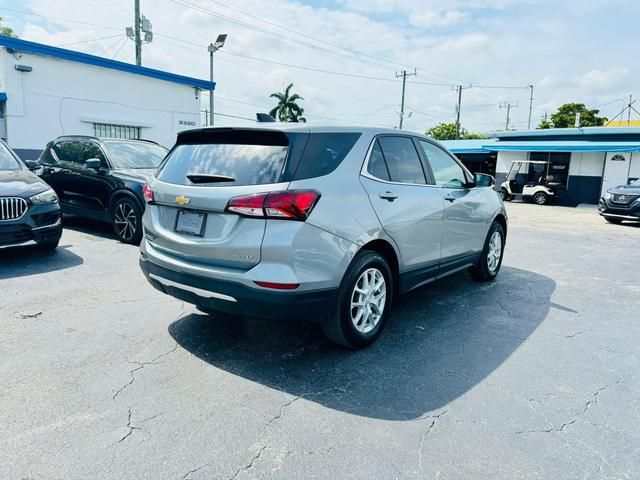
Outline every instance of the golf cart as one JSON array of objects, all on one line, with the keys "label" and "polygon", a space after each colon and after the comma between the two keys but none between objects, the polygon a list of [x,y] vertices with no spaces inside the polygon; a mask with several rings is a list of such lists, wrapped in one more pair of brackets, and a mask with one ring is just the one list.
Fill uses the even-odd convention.
[{"label": "golf cart", "polygon": [[518,198],[540,205],[548,204],[556,195],[556,189],[560,184],[553,182],[553,176],[549,175],[549,162],[545,161],[518,160],[513,162],[505,182],[503,182],[500,189],[503,200],[508,201]]}]

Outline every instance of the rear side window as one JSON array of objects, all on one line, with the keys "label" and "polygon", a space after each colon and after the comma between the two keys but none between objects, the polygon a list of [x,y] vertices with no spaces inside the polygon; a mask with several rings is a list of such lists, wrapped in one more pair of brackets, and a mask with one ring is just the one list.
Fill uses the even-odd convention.
[{"label": "rear side window", "polygon": [[297,170],[293,180],[312,178],[326,175],[334,171],[340,164],[351,150],[361,135],[360,133],[313,133],[309,137]]},{"label": "rear side window", "polygon": [[386,164],[380,147],[377,140],[376,140],[372,149],[368,164],[367,170],[370,174],[379,179],[389,181],[390,179]]},{"label": "rear side window", "polygon": [[[238,186],[276,183],[280,181],[289,149],[289,142],[285,135],[276,133],[272,135],[261,132],[257,134],[242,132],[225,132],[224,134],[208,133],[194,139],[198,143],[186,143],[177,145],[165,160],[158,175],[159,179],[164,182],[182,185],[223,186]],[[219,176],[230,177],[233,181],[205,183],[200,182],[195,184],[189,180],[188,175]]]},{"label": "rear side window", "polygon": [[389,174],[390,180],[393,182],[417,184],[426,184],[426,178],[417,152],[412,140],[408,137],[394,136],[385,136],[378,139],[386,164]]}]

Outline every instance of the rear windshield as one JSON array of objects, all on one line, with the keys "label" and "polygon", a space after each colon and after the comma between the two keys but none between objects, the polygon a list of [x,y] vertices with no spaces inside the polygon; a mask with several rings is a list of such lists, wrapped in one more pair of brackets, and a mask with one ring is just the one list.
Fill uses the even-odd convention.
[{"label": "rear windshield", "polygon": [[[335,170],[352,148],[360,136],[360,133],[288,133],[269,131],[231,130],[222,129],[218,131],[202,131],[184,132],[179,139],[178,145],[172,150],[161,167],[158,177],[161,181],[180,185],[229,186],[261,185],[322,176]],[[205,178],[211,176],[211,182],[200,181],[192,182],[189,177]]]},{"label": "rear windshield", "polygon": [[209,136],[197,138],[198,142],[177,145],[168,156],[158,175],[159,179],[168,183],[184,185],[194,185],[187,176],[195,175],[229,177],[232,181],[206,183],[198,182],[197,185],[212,186],[230,186],[255,185],[275,183],[280,181],[289,149],[289,142],[287,136],[280,134],[247,134],[227,134],[223,135],[213,134]]}]

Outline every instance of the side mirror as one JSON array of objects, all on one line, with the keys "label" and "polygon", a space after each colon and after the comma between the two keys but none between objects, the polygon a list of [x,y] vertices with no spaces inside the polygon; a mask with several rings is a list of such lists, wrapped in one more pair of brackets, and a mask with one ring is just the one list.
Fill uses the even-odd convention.
[{"label": "side mirror", "polygon": [[495,184],[495,179],[493,176],[485,174],[480,173],[476,173],[474,176],[475,183],[477,187],[493,187]]},{"label": "side mirror", "polygon": [[101,160],[97,158],[90,158],[85,161],[84,164],[86,168],[93,169],[97,171],[101,168]]},{"label": "side mirror", "polygon": [[26,166],[30,171],[34,172],[40,169],[41,167],[40,163],[38,161],[32,160],[27,160],[24,162]]}]

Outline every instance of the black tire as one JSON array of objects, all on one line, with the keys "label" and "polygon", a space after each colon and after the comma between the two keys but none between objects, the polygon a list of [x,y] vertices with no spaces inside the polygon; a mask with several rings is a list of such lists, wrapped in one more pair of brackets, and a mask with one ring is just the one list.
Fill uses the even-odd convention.
[{"label": "black tire", "polygon": [[604,217],[607,222],[613,224],[621,224],[623,220],[619,218],[604,216],[606,217]]},{"label": "black tire", "polygon": [[503,201],[510,201],[511,199],[511,197],[508,192],[505,188],[501,188],[501,193]]},{"label": "black tire", "polygon": [[51,242],[51,240],[38,243],[36,248],[42,251],[52,251],[56,249],[58,247],[60,239],[59,238],[57,239]]},{"label": "black tire", "polygon": [[545,205],[549,203],[549,197],[546,193],[542,192],[538,192],[533,195],[532,199],[533,203],[537,204],[538,205]]},{"label": "black tire", "polygon": [[[376,252],[364,250],[358,253],[349,266],[340,285],[337,302],[335,307],[328,317],[322,324],[322,328],[326,336],[333,342],[351,349],[357,349],[365,347],[377,339],[382,332],[390,315],[395,289],[392,272],[386,260]],[[351,303],[353,296],[356,295],[355,289],[365,272],[372,272],[376,276],[375,271],[379,272],[384,277],[385,302],[378,320],[370,331],[363,332],[356,328],[352,319],[353,309]],[[372,309],[366,316],[375,315]],[[363,320],[361,328],[365,328],[366,320]],[[362,308],[369,309],[369,305]]]},{"label": "black tire", "polygon": [[[477,281],[491,281],[495,279],[500,270],[504,254],[505,238],[504,230],[501,224],[497,222],[494,222],[489,230],[480,256],[476,264],[468,270],[472,278]],[[501,246],[499,258],[496,265],[493,269],[489,267],[490,262],[489,255],[491,247],[491,241],[495,232],[500,233],[500,238]]]},{"label": "black tire", "polygon": [[114,202],[112,209],[112,222],[115,233],[121,242],[131,244],[138,245],[142,238],[142,224],[141,220],[142,214],[142,209],[134,199],[127,197],[121,197]]}]

